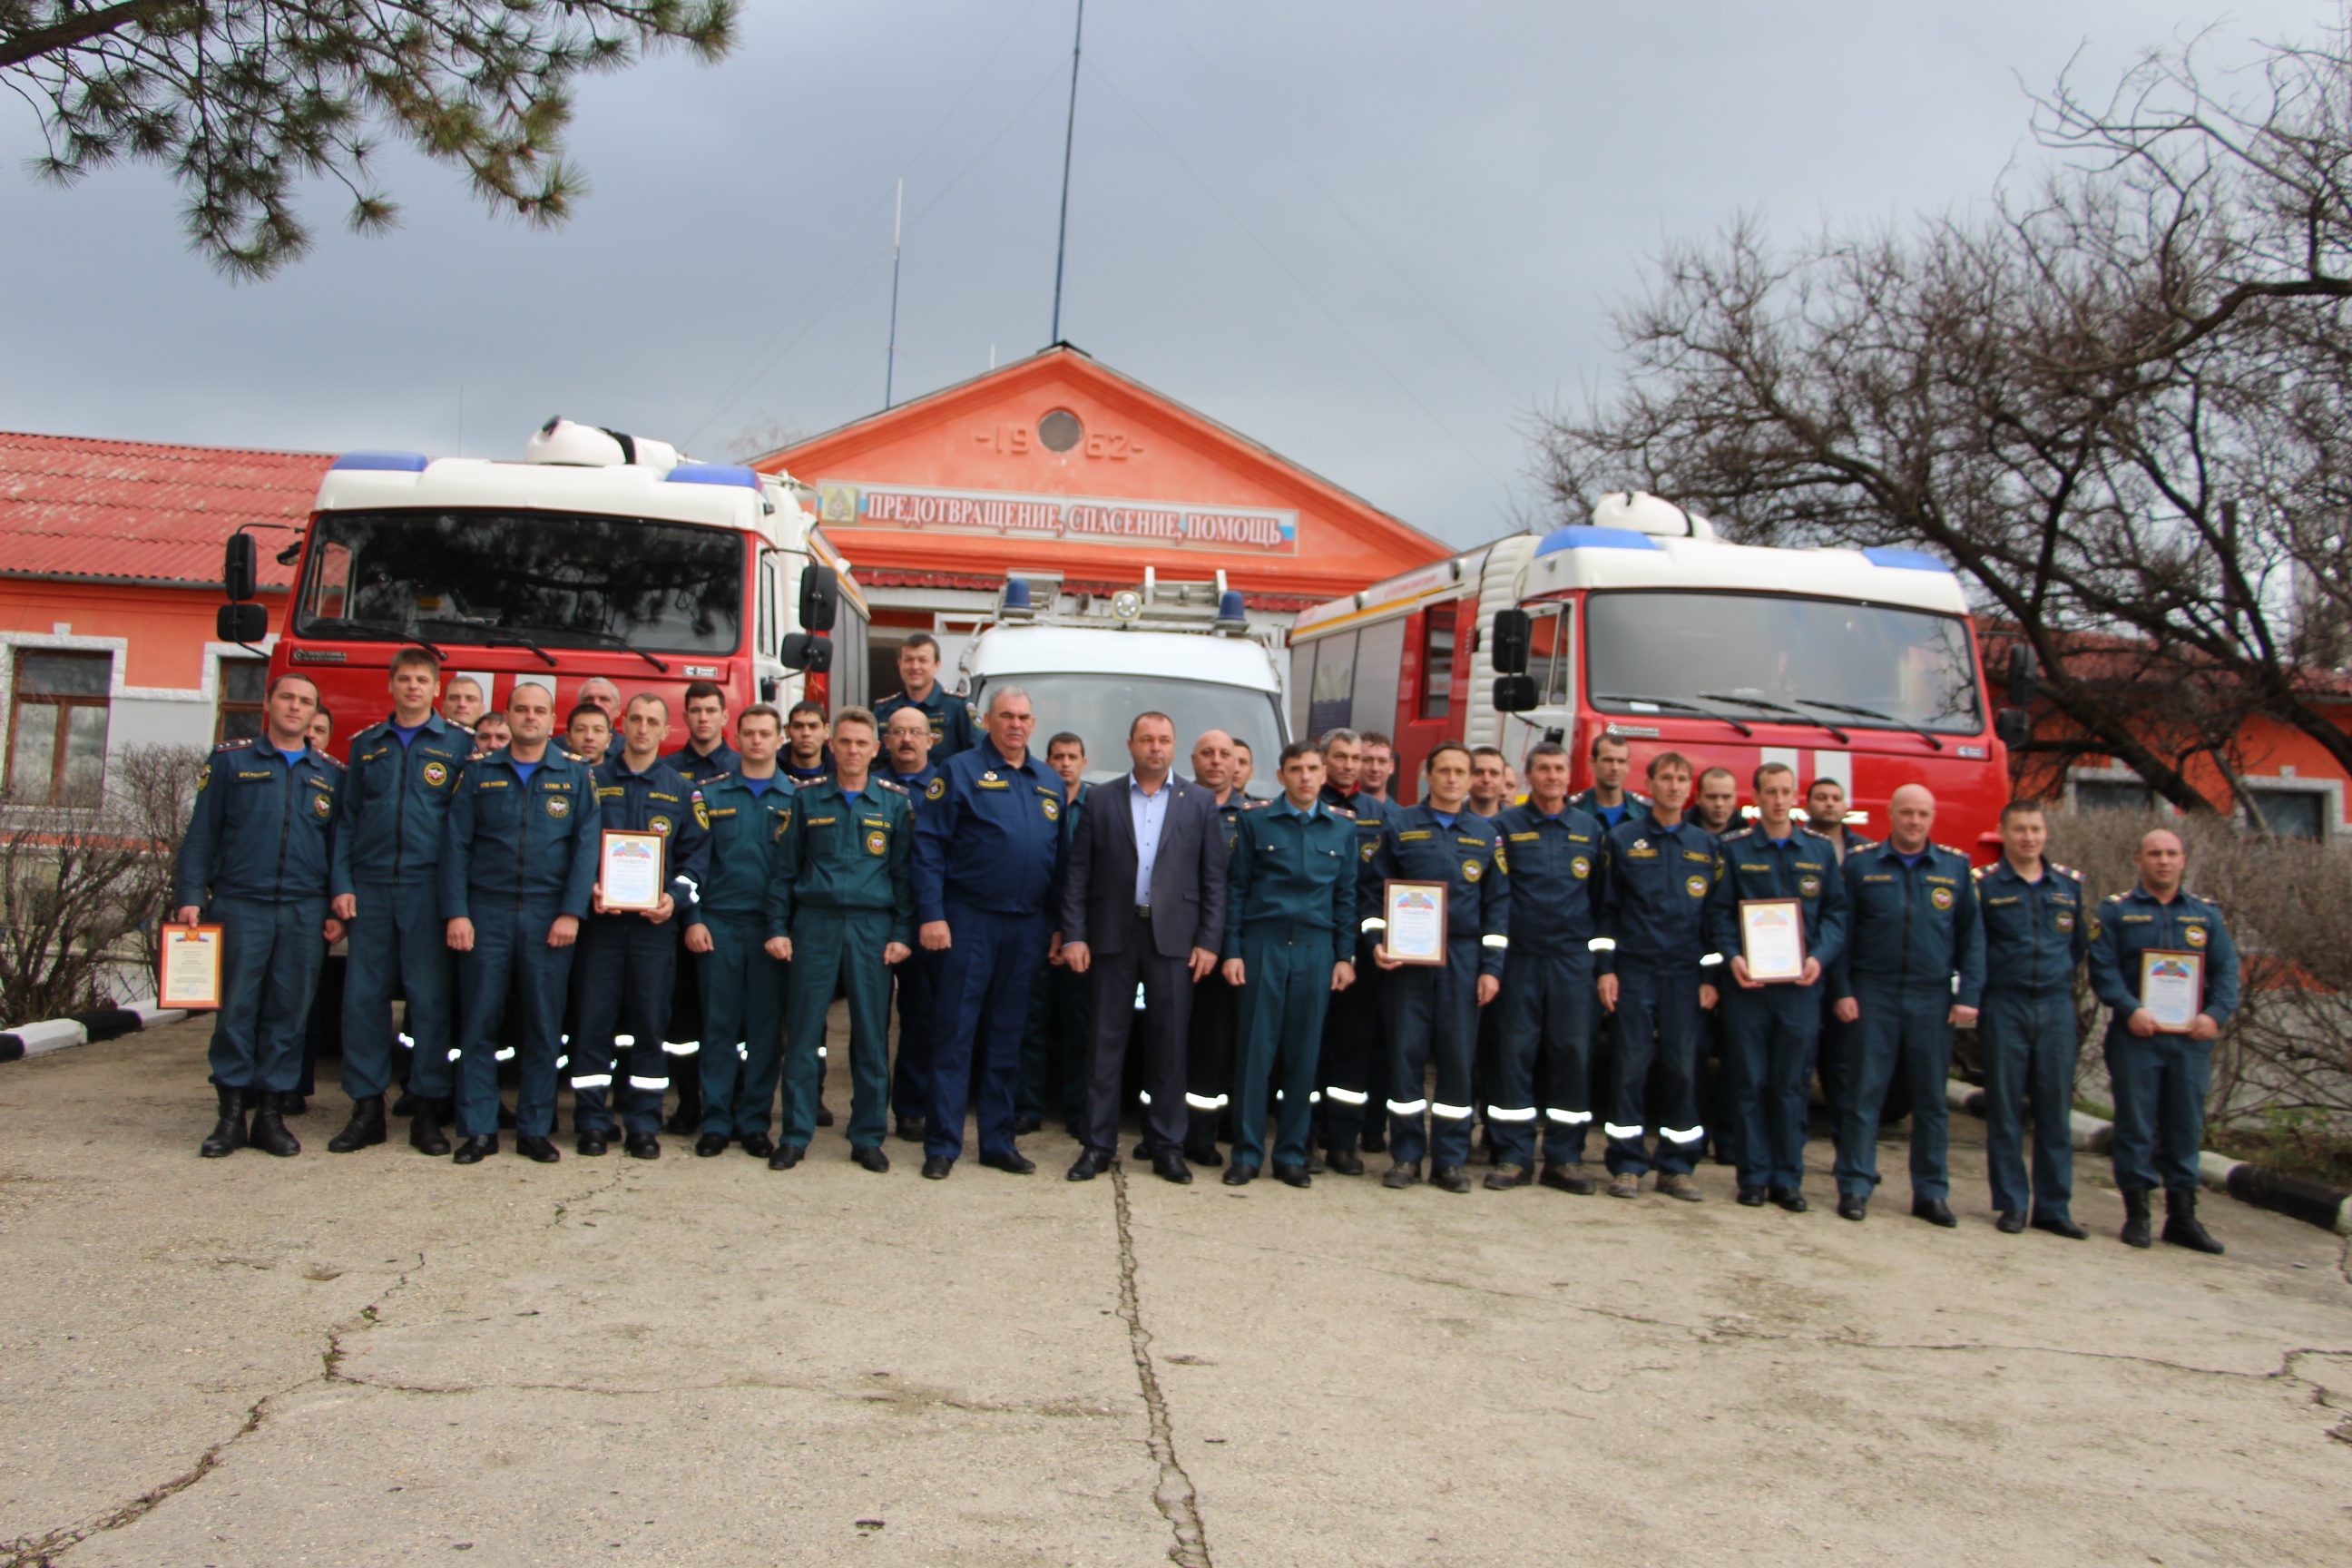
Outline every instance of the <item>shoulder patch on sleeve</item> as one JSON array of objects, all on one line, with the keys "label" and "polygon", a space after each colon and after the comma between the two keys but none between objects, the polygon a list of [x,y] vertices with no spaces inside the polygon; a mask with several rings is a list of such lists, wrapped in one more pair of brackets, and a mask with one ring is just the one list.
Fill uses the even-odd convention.
[{"label": "shoulder patch on sleeve", "polygon": [[250,748],[254,742],[249,738],[240,738],[221,742],[215,747],[215,752],[226,752]]}]

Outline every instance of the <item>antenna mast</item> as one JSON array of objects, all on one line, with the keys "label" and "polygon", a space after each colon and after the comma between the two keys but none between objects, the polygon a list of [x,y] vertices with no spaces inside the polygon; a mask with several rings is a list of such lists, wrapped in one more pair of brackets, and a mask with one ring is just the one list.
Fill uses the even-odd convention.
[{"label": "antenna mast", "polygon": [[1077,0],[1076,27],[1074,31],[1072,79],[1066,136],[1065,166],[1061,197],[1051,342],[1061,342],[1060,315],[1063,291],[1069,189],[1075,127],[1075,114],[1082,41],[1084,0]]},{"label": "antenna mast", "polygon": [[886,410],[893,405],[896,331],[899,286],[899,263],[903,210],[903,176],[897,182],[897,195],[894,211],[893,268],[888,348],[886,362]]}]

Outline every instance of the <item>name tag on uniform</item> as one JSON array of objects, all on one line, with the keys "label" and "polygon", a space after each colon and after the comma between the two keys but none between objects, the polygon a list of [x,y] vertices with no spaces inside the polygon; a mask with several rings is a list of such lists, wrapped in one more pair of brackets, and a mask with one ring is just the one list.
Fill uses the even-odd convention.
[{"label": "name tag on uniform", "polygon": [[2001,907],[2017,904],[2020,900],[2020,895],[2011,895],[2005,897],[1987,897],[1982,901],[1988,908]]},{"label": "name tag on uniform", "polygon": [[737,815],[739,808],[730,807],[712,807],[708,809],[708,815],[713,817],[728,817]]},{"label": "name tag on uniform", "polygon": [[1473,847],[1485,847],[1490,841],[1475,837],[1465,835],[1457,835],[1457,843]]},{"label": "name tag on uniform", "polygon": [[821,817],[810,817],[805,819],[806,825],[811,826],[834,825],[838,820],[835,816]]},{"label": "name tag on uniform", "polygon": [[652,800],[677,803],[679,798],[676,795],[656,792],[649,792],[648,798]]},{"label": "name tag on uniform", "polygon": [[1400,833],[1399,837],[1401,842],[1427,841],[1433,839],[1433,834],[1427,830],[1412,830]]},{"label": "name tag on uniform", "polygon": [[1891,882],[1895,879],[1891,874],[1871,874],[1865,873],[1862,879],[1866,883],[1883,883]]},{"label": "name tag on uniform", "polygon": [[1534,842],[1539,840],[1540,835],[1537,832],[1510,833],[1509,840],[1513,842]]},{"label": "name tag on uniform", "polygon": [[1686,860],[1701,863],[1712,863],[1714,859],[1713,854],[1708,852],[1686,850],[1682,853]]},{"label": "name tag on uniform", "polygon": [[599,787],[596,793],[600,799],[616,799],[624,797],[626,792],[623,787]]},{"label": "name tag on uniform", "polygon": [[509,787],[509,781],[497,778],[482,777],[477,780],[478,787],[483,789],[500,789]]},{"label": "name tag on uniform", "polygon": [[989,778],[983,778],[976,782],[979,788],[987,789],[1009,789],[1009,782]]}]

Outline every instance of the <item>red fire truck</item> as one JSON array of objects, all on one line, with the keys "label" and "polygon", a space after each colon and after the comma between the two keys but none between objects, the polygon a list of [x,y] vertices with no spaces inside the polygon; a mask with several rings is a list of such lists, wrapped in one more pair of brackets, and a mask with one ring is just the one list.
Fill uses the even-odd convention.
[{"label": "red fire truck", "polygon": [[1997,851],[1997,813],[2009,795],[2008,747],[2022,741],[2034,674],[2028,656],[2007,671],[2010,708],[1991,712],[1961,584],[1941,561],[1910,550],[1763,549],[1725,542],[1705,521],[1660,499],[1638,493],[1604,498],[1591,524],[1515,537],[1409,573],[1301,614],[1292,630],[1289,698],[1295,731],[1313,735],[1337,725],[1389,731],[1396,741],[1398,799],[1414,799],[1421,762],[1441,739],[1498,745],[1516,764],[1536,741],[1554,738],[1569,747],[1577,790],[1590,785],[1592,739],[1612,732],[1632,743],[1637,788],[1648,757],[1666,749],[1733,771],[1752,814],[1751,772],[1768,760],[1794,766],[1802,788],[1825,776],[1843,783],[1850,801],[1847,821],[1873,838],[1885,836],[1888,796],[1905,782],[1927,784],[1940,803],[1935,836],[1985,860]]},{"label": "red fire truck", "polygon": [[[408,452],[359,451],[340,458],[322,479],[310,525],[279,557],[301,562],[284,630],[270,651],[270,675],[291,669],[313,679],[335,721],[335,751],[388,710],[388,658],[403,644],[426,644],[444,655],[445,676],[473,675],[494,708],[526,677],[553,684],[559,720],[591,677],[669,700],[672,747],[684,743],[683,691],[691,680],[710,679],[728,692],[730,713],[756,700],[865,702],[866,607],[847,569],[803,502],[814,495],[790,477],[683,459],[667,445],[556,419],[532,437],[524,462],[436,458]],[[221,639],[257,646],[267,632],[266,612],[254,599],[255,536],[240,531],[228,544]]]}]

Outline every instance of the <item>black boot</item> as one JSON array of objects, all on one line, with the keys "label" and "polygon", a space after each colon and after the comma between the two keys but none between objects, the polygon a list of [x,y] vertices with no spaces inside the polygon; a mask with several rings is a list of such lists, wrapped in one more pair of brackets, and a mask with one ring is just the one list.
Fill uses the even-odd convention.
[{"label": "black boot", "polygon": [[299,1142],[285,1126],[276,1096],[267,1096],[253,1114],[248,1133],[248,1141],[252,1146],[274,1156],[289,1157],[300,1152]]},{"label": "black boot", "polygon": [[330,1152],[345,1153],[386,1142],[387,1135],[385,1104],[382,1094],[354,1100],[348,1124],[330,1141],[327,1147]]},{"label": "black boot", "polygon": [[427,1155],[441,1156],[450,1153],[450,1145],[442,1130],[441,1121],[450,1110],[447,1103],[436,1098],[418,1096],[411,1120],[408,1138],[413,1148]]},{"label": "black boot", "polygon": [[688,1135],[699,1131],[703,1112],[698,1058],[674,1058],[671,1070],[677,1091],[678,1106],[666,1123],[666,1130],[675,1135]]},{"label": "black boot", "polygon": [[2210,1255],[2221,1255],[2225,1251],[2223,1245],[2214,1238],[2196,1216],[2197,1194],[2193,1190],[2169,1190],[2166,1192],[2168,1216],[2160,1238],[2168,1243]]},{"label": "black boot", "polygon": [[2126,1212],[2126,1221],[2119,1233],[2120,1238],[2126,1245],[2144,1249],[2151,1246],[2149,1195],[2146,1190],[2124,1190],[2122,1195]]},{"label": "black boot", "polygon": [[247,1121],[248,1096],[245,1089],[216,1087],[218,1118],[215,1127],[200,1146],[200,1156],[206,1158],[225,1157],[246,1146],[248,1141]]}]

